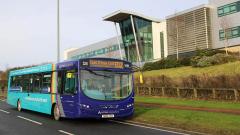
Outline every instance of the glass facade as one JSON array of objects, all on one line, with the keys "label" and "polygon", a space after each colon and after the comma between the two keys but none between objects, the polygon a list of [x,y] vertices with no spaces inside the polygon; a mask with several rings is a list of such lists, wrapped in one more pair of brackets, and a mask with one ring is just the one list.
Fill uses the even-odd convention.
[{"label": "glass facade", "polygon": [[[139,49],[140,56],[142,61],[148,61],[153,59],[153,51],[152,32],[152,22],[138,17],[133,17],[136,33]],[[122,38],[126,55],[127,60],[133,62],[137,62],[138,57],[136,49],[136,45],[133,32],[132,25],[130,17],[128,17],[128,18],[119,22]]]},{"label": "glass facade", "polygon": [[[71,57],[71,59],[78,59],[85,58],[94,57],[99,55],[103,55],[111,52],[118,51],[119,49],[119,45],[114,45],[112,46],[103,48],[96,50],[95,50],[88,52],[84,53]],[[121,45],[121,49],[123,49],[123,45]]]},{"label": "glass facade", "polygon": [[[240,37],[240,26],[236,26],[238,27],[233,27],[228,29],[224,31],[224,30],[220,30],[219,33],[219,38],[220,40],[231,39],[235,38]],[[226,32],[226,35],[225,33],[225,32]]]},{"label": "glass facade", "polygon": [[220,7],[218,7],[218,16],[220,17],[235,13],[240,11],[240,1],[236,1],[238,2],[231,3]]}]

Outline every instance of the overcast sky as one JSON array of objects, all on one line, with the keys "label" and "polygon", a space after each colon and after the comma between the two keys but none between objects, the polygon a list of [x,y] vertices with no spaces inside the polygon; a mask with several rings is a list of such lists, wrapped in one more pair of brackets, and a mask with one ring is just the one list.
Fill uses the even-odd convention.
[{"label": "overcast sky", "polygon": [[[37,64],[47,62],[56,62],[56,43],[57,25],[56,20],[57,8],[57,0],[0,0],[0,70],[3,70],[7,67],[11,67]],[[181,11],[202,4],[207,4],[209,0],[60,0],[61,4],[60,10],[61,18],[61,61],[63,58],[63,51],[68,48],[75,47],[80,47],[116,36],[116,35],[113,23],[103,21],[102,17],[120,9],[127,10],[131,10],[149,16],[161,19],[165,19],[165,16],[173,14],[177,11]]]}]

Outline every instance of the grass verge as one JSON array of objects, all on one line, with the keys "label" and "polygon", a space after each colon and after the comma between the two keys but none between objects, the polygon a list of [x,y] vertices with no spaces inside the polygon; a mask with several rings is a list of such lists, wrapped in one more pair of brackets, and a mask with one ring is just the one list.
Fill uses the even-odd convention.
[{"label": "grass verge", "polygon": [[195,100],[183,99],[173,98],[155,97],[141,97],[137,96],[139,97],[135,97],[135,102],[150,103],[165,105],[175,105],[182,106],[199,107],[211,108],[226,109],[240,109],[240,103],[238,102],[229,102],[213,101]]},{"label": "grass verge", "polygon": [[181,110],[169,109],[151,108],[135,107],[135,114],[132,120],[139,122],[143,122],[145,123],[171,127],[187,130],[200,132],[213,134],[220,135],[218,134],[225,135],[236,135],[240,134],[240,127],[239,129],[240,121],[240,116],[217,113],[202,112]]},{"label": "grass verge", "polygon": [[[167,69],[154,70],[150,71],[143,72],[143,76],[146,77],[154,77],[158,76],[163,75],[174,78],[182,77],[186,77],[190,75],[198,75],[207,74],[210,76],[216,76],[221,74],[228,75],[232,75],[239,74],[240,72],[240,65],[239,67],[240,61],[236,61],[238,62],[233,62],[220,65],[210,66],[211,67],[198,68],[194,68],[190,66],[184,67],[175,68]],[[139,77],[139,73],[137,71],[135,74],[135,77]]]}]

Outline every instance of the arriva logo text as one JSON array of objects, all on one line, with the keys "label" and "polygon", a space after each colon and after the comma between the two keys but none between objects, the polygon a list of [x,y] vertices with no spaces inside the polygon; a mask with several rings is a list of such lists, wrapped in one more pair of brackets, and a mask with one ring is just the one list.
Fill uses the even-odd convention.
[{"label": "arriva logo text", "polygon": [[25,97],[25,100],[38,102],[42,102],[46,103],[47,101],[47,99],[39,98],[37,98]]}]

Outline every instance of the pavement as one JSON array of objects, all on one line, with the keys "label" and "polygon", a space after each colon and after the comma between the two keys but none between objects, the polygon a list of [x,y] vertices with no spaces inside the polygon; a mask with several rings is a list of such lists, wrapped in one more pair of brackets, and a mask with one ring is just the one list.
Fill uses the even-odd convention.
[{"label": "pavement", "polygon": [[21,111],[23,112],[18,112],[17,109],[10,106],[4,100],[0,100],[0,135],[186,135],[188,134],[168,130],[159,128],[155,128],[136,124],[120,121],[110,120],[80,119],[63,119],[60,121],[55,121],[51,116],[40,113],[35,112],[26,110]]}]

